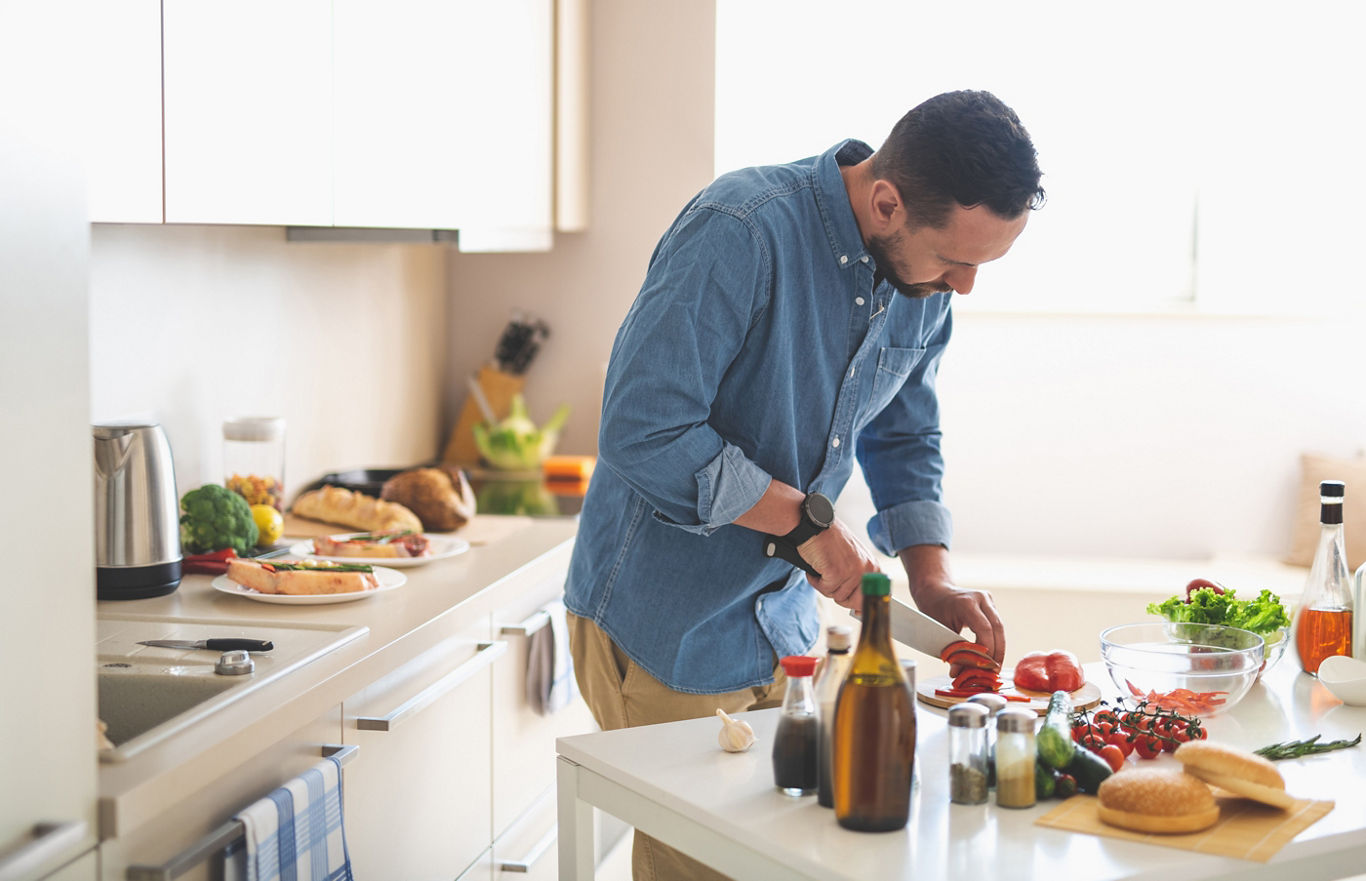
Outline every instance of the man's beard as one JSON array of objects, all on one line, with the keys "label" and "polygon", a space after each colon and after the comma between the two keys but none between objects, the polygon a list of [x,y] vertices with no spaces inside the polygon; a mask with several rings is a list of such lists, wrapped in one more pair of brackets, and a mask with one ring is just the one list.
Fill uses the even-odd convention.
[{"label": "man's beard", "polygon": [[890,257],[890,246],[900,241],[900,235],[893,237],[873,236],[866,245],[877,266],[877,273],[891,284],[898,293],[913,299],[923,299],[935,294],[951,292],[948,286],[936,283],[908,283],[895,274]]}]

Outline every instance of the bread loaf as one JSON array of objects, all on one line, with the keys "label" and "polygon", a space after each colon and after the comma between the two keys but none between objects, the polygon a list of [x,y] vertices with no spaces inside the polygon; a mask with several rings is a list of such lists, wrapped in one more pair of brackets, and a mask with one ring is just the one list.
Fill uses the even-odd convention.
[{"label": "bread loaf", "polygon": [[400,504],[414,512],[427,530],[441,532],[453,531],[465,525],[473,517],[476,507],[473,490],[460,469],[451,467],[422,467],[401,472],[385,482],[380,493],[382,499]]},{"label": "bread loaf", "polygon": [[1254,753],[1225,744],[1203,740],[1184,743],[1175,752],[1173,756],[1184,765],[1185,772],[1232,794],[1283,809],[1291,808],[1296,800],[1286,793],[1284,779],[1272,762]]},{"label": "bread loaf", "polygon": [[372,532],[394,531],[408,529],[421,532],[423,528],[422,522],[412,511],[400,504],[381,500],[335,486],[326,486],[301,494],[294,502],[292,513],[298,516]]}]

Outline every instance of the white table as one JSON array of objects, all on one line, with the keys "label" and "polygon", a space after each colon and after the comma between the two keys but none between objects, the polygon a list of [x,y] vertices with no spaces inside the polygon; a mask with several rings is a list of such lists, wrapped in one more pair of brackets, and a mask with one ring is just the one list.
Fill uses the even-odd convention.
[{"label": "white table", "polygon": [[[918,703],[917,783],[907,829],[890,833],[856,833],[839,828],[831,810],[819,807],[814,796],[795,800],[779,793],[772,785],[771,748],[778,710],[741,714],[754,728],[759,740],[748,753],[728,754],[717,747],[718,719],[708,718],[558,739],[559,848],[561,881],[594,877],[593,806],[603,810],[737,879],[835,879],[839,881],[1020,878],[1031,877],[1085,881],[1105,879],[1336,879],[1366,873],[1366,746],[1277,763],[1292,796],[1336,800],[1336,808],[1265,864],[1034,826],[1035,819],[1059,803],[1052,800],[1024,810],[949,804],[946,725],[944,712]],[[1212,738],[1248,748],[1321,734],[1325,740],[1353,737],[1366,728],[1366,709],[1343,705],[1286,656],[1233,710],[1207,720]],[[1088,678],[1114,694],[1102,667],[1087,665]],[[1176,763],[1167,755],[1151,761]]]}]

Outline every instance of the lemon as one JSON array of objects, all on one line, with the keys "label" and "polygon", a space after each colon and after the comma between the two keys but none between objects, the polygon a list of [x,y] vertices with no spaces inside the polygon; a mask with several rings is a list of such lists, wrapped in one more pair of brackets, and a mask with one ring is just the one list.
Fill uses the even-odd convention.
[{"label": "lemon", "polygon": [[262,547],[272,545],[281,538],[283,530],[283,518],[280,512],[270,505],[262,504],[256,504],[251,506],[252,515],[260,533],[257,544]]}]

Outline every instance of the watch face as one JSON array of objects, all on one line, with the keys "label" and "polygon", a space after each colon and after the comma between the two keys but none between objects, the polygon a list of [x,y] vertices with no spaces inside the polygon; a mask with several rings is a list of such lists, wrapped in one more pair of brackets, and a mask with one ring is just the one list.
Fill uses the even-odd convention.
[{"label": "watch face", "polygon": [[819,493],[809,493],[804,502],[804,508],[809,519],[816,524],[824,528],[830,526],[834,518],[834,510],[831,501],[825,496]]}]

